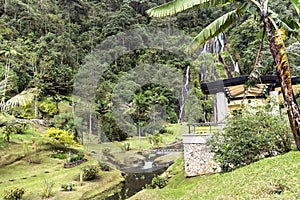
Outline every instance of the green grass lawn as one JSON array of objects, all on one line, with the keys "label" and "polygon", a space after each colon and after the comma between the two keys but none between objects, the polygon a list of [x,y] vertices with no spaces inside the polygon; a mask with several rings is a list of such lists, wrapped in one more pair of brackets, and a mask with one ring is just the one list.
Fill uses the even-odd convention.
[{"label": "green grass lawn", "polygon": [[177,160],[175,164],[168,170],[172,177],[166,187],[162,189],[148,189],[142,191],[130,198],[131,200],[144,199],[163,200],[184,199],[188,200],[201,199],[205,200],[212,199],[250,199],[280,199],[287,200],[300,199],[300,162],[300,151],[291,151],[289,153],[275,157],[267,158],[247,166],[237,169],[232,172],[191,178],[185,178],[183,172],[183,163],[182,159]]},{"label": "green grass lawn", "polygon": [[[55,183],[51,199],[64,200],[86,199],[100,194],[107,195],[118,188],[124,179],[120,171],[114,170],[107,172],[100,171],[98,178],[92,181],[84,181],[82,186],[79,181],[79,175],[82,167],[91,164],[98,165],[98,161],[86,154],[87,161],[78,166],[71,168],[63,168],[63,164],[66,160],[51,158],[52,151],[47,139],[43,137],[38,133],[30,129],[25,134],[19,135],[12,134],[11,143],[6,144],[4,148],[0,149],[0,161],[2,166],[0,169],[0,199],[5,189],[11,186],[21,186],[25,188],[24,200],[28,200],[37,199],[41,199],[43,192],[43,188],[45,180],[50,180]],[[61,185],[71,183],[76,184],[75,191],[66,192],[61,190]],[[40,164],[34,164],[29,162],[29,160],[41,160]],[[33,148],[35,143],[39,142],[37,151]]]},{"label": "green grass lawn", "polygon": [[[188,128],[186,124],[168,124],[167,126],[166,124],[166,129],[173,133],[166,133],[162,135],[163,139],[163,142],[157,146],[155,147],[164,146],[170,144],[176,140],[177,139],[182,139],[182,135],[188,133]],[[130,144],[130,148],[134,150],[147,150],[152,148],[152,147],[146,136],[140,138],[137,136],[132,136],[134,137],[130,137],[126,140],[121,142],[114,142],[114,144],[118,146],[120,148],[124,148],[125,144],[125,142],[128,142]]]},{"label": "green grass lawn", "polygon": [[[1,173],[0,182],[0,196],[2,196],[4,189],[10,186],[20,186],[24,187],[26,191],[23,199],[41,199],[43,192],[43,188],[45,179],[52,180],[55,184],[53,190],[53,197],[50,199],[71,199],[69,200],[78,199],[82,199],[83,196],[88,197],[101,193],[113,188],[121,182],[123,179],[119,171],[104,172],[100,172],[98,180],[92,181],[85,181],[81,187],[78,179],[81,167],[90,164],[98,164],[94,160],[89,158],[89,161],[73,168],[67,169],[63,168],[63,162],[57,159],[52,160],[47,156],[41,156],[42,160],[42,164],[29,164],[25,161],[19,161],[14,163],[14,164],[0,169],[0,175]],[[67,192],[61,190],[61,184],[73,183],[76,184],[75,191]]]}]

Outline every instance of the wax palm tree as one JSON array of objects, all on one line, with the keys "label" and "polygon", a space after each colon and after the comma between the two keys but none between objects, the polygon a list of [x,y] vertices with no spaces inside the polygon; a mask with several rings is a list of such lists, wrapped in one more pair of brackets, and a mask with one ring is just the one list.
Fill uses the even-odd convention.
[{"label": "wax palm tree", "polygon": [[139,138],[139,146],[141,149],[141,126],[146,122],[148,113],[149,113],[150,109],[150,99],[141,92],[139,92],[135,94],[134,93],[132,101],[129,106],[129,107],[126,111],[135,116],[132,117],[136,119],[134,120],[137,120],[137,130]]},{"label": "wax palm tree", "polygon": [[169,103],[169,99],[165,96],[163,91],[162,88],[158,87],[150,90],[146,90],[145,93],[145,95],[148,99],[149,97],[150,104],[154,105],[151,110],[151,120],[152,118],[155,123],[157,114],[161,114],[162,113],[156,111],[160,111],[155,108],[156,103],[162,106],[163,107],[167,107],[165,106]]},{"label": "wax palm tree", "polygon": [[[267,36],[271,53],[275,63],[278,79],[280,80],[282,93],[287,106],[287,112],[291,127],[298,150],[300,150],[300,115],[299,110],[292,88],[288,58],[284,43],[285,35],[285,29],[297,33],[294,29],[282,20],[279,19],[277,14],[268,9],[268,0],[247,0],[249,1],[233,0],[175,0],[149,10],[148,9],[148,14],[153,17],[162,17],[172,15],[186,10],[192,8],[205,8],[231,4],[237,8],[225,14],[214,21],[201,31],[192,41],[188,48],[188,52],[191,52],[201,46],[206,41],[216,36],[220,33],[224,31],[234,23],[238,19],[245,14],[249,6],[256,6],[261,17]],[[299,15],[299,4],[298,0],[291,0],[292,3],[298,15]],[[280,29],[278,26],[279,23]]]},{"label": "wax palm tree", "polygon": [[1,81],[1,89],[3,88],[2,92],[1,90],[2,96],[0,104],[0,108],[1,107],[4,105],[8,89],[8,88],[10,81],[11,63],[13,59],[13,57],[20,56],[20,55],[17,51],[13,49],[8,49],[10,50],[0,50],[0,56],[3,56],[5,60],[5,68],[4,79],[5,80]]}]

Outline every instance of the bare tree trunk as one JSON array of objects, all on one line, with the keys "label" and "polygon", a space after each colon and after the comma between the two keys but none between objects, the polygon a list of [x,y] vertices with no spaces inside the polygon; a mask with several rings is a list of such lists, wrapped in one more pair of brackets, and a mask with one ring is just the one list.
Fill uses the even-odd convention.
[{"label": "bare tree trunk", "polygon": [[90,104],[89,115],[89,135],[93,134],[92,133],[92,107]]},{"label": "bare tree trunk", "polygon": [[[271,53],[275,62],[278,79],[280,80],[281,85],[281,89],[287,108],[287,112],[290,124],[294,137],[296,145],[298,150],[300,150],[300,115],[298,106],[294,96],[290,74],[290,69],[289,65],[286,50],[285,52],[284,42],[281,35],[273,35],[270,19],[267,16],[267,10],[263,9],[264,1],[265,0],[261,0],[260,3],[262,7],[261,11],[261,15],[263,20],[267,35]],[[276,42],[274,41],[276,37]]]},{"label": "bare tree trunk", "polygon": [[138,129],[139,143],[139,150],[141,150],[141,133],[140,120],[140,111],[138,111]]}]

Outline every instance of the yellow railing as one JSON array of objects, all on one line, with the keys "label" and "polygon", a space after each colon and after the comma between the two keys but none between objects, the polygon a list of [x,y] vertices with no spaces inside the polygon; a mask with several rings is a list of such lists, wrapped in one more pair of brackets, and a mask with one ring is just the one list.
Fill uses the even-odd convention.
[{"label": "yellow railing", "polygon": [[225,124],[223,123],[217,123],[210,122],[206,123],[197,123],[187,124],[189,132],[187,133],[192,134],[212,134],[219,131],[223,128]]}]

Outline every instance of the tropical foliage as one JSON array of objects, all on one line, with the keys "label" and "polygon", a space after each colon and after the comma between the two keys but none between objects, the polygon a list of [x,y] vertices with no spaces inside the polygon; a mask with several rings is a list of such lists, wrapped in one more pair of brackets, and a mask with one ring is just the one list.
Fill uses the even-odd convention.
[{"label": "tropical foliage", "polygon": [[[72,130],[76,135],[81,136],[83,132],[100,133],[110,140],[124,140],[128,135],[137,134],[138,109],[124,105],[133,120],[132,124],[127,126],[129,131],[124,131],[116,121],[112,108],[113,91],[123,76],[127,76],[135,67],[144,64],[160,63],[170,68],[181,70],[183,74],[187,66],[191,67],[191,87],[190,93],[200,99],[199,103],[193,100],[185,105],[191,110],[184,117],[184,121],[199,122],[209,121],[212,116],[212,101],[196,89],[202,81],[209,81],[234,76],[238,73],[232,68],[233,62],[239,62],[240,74],[247,74],[251,72],[252,62],[256,56],[256,50],[260,40],[255,33],[260,31],[262,27],[258,20],[260,14],[252,15],[256,9],[252,6],[245,6],[239,1],[197,1],[187,0],[181,7],[179,1],[169,1],[166,7],[175,8],[166,14],[170,15],[191,8],[188,12],[182,12],[174,16],[159,20],[154,18],[150,19],[145,11],[166,2],[161,0],[139,1],[125,1],[121,0],[96,2],[91,0],[66,2],[62,0],[29,1],[21,0],[0,0],[0,95],[2,112],[10,113],[19,118],[43,118],[52,122],[54,126],[66,130]],[[228,40],[225,51],[217,56],[211,54],[214,45],[210,45],[208,53],[201,54],[193,61],[166,51],[155,49],[139,49],[122,56],[118,57],[120,50],[128,50],[118,41],[112,40],[110,45],[118,47],[107,52],[114,59],[98,82],[95,101],[90,103],[88,109],[80,108],[78,103],[70,98],[75,78],[79,68],[85,63],[84,58],[93,51],[96,46],[110,37],[130,29],[150,26],[165,28],[171,32],[173,28],[182,30],[184,34],[197,37],[199,30],[203,30],[203,38],[201,34],[194,42],[205,41],[209,34],[216,35],[220,29],[226,28],[230,30],[223,39]],[[156,84],[146,86],[138,85],[139,90],[132,91],[136,94],[141,93],[148,98],[152,98],[147,106],[151,108],[140,120],[143,134],[149,131],[143,130],[151,120],[158,118],[158,110],[157,104],[164,108],[166,122],[178,122],[179,104],[178,96],[173,91]],[[272,16],[276,16],[275,22],[289,28],[287,46],[292,47],[288,51],[297,55],[296,40],[290,40],[290,35],[296,36],[297,31],[292,31],[292,20],[297,14],[288,1],[284,2],[276,1],[268,1],[272,9]],[[84,110],[82,116],[74,121],[70,120],[70,116],[65,116],[58,107],[65,97],[69,98],[68,102],[73,111]],[[261,50],[263,58],[261,62],[268,72],[272,71],[272,58],[265,45]],[[137,37],[127,39],[134,44],[147,45],[147,41]],[[293,73],[297,73],[297,66],[300,66],[298,58],[292,58]],[[235,19],[244,26],[230,26],[229,22]],[[215,27],[211,33],[205,26],[212,23]],[[163,16],[166,9],[162,7],[159,16]],[[134,94],[128,102],[133,106]],[[157,36],[156,40],[163,42],[164,38]],[[228,13],[226,18],[220,17],[222,13]],[[74,124],[83,124],[75,130]],[[216,4],[219,9],[213,9]],[[97,113],[91,113],[94,108]],[[191,45],[191,49],[198,47]],[[296,0],[292,2],[297,6]],[[175,85],[182,87],[180,83]]]},{"label": "tropical foliage", "polygon": [[[270,9],[269,6],[268,1],[260,0],[261,1],[252,0],[244,3],[239,1],[233,1],[229,0],[221,1],[202,1],[192,0],[188,1],[180,0],[176,0],[148,10],[149,15],[155,17],[162,17],[174,14],[188,9],[194,7],[214,7],[218,5],[225,5],[230,4],[234,5],[235,9],[226,13],[211,23],[198,34],[193,40],[188,48],[189,52],[193,51],[198,48],[208,40],[216,36],[230,27],[238,19],[247,12],[255,16],[254,9],[260,15],[263,25],[264,33],[266,33],[268,39],[270,51],[274,60],[274,63],[279,80],[280,80],[282,93],[287,106],[289,120],[297,147],[300,151],[300,114],[298,106],[293,93],[291,81],[290,68],[284,41],[285,39],[285,29],[289,30],[294,34],[298,35],[299,24],[296,21],[290,20],[287,24],[285,19],[282,20],[278,18],[279,15]],[[299,15],[299,4],[292,0],[292,3],[298,15]],[[251,73],[249,77],[259,78]],[[254,65],[254,69],[258,69],[257,62]],[[256,70],[252,72],[257,74]]]}]

